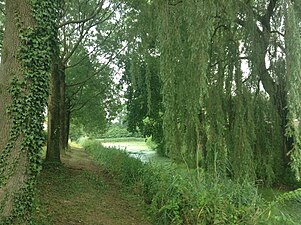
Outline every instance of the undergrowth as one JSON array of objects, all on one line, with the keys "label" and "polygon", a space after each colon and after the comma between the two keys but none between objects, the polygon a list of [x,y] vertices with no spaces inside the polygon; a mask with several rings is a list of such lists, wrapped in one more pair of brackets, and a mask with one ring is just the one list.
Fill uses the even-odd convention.
[{"label": "undergrowth", "polygon": [[150,204],[151,213],[154,220],[155,224],[161,225],[170,224],[174,225],[187,224],[199,225],[220,224],[230,225],[233,224],[269,224],[273,225],[294,224],[300,224],[291,213],[281,210],[289,203],[293,203],[297,204],[301,197],[300,190],[287,193],[268,203],[263,200],[257,192],[256,186],[246,183],[238,183],[225,178],[221,179],[213,178],[204,174],[197,177],[195,171],[185,171],[172,164],[168,165],[161,165],[149,163],[143,163],[138,159],[130,157],[127,152],[112,148],[104,148],[99,141],[91,140],[86,140],[82,142],[83,147],[87,150],[102,167],[122,181],[125,186],[131,188],[134,192],[142,197],[146,203]]}]

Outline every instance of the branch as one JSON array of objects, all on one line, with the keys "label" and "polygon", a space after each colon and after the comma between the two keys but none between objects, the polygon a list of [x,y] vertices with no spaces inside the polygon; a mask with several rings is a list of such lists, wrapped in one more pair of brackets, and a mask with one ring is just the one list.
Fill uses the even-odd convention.
[{"label": "branch", "polygon": [[[113,29],[110,30],[110,32],[103,41],[99,44],[97,45],[103,46],[101,45],[105,45],[104,44],[115,30],[117,26],[117,23],[116,23]],[[77,66],[87,58],[87,55],[83,56],[85,57],[83,57],[77,62],[72,65],[68,66],[65,67],[67,68],[71,68]],[[91,54],[95,54],[95,55],[99,53],[100,51],[100,49],[94,48],[88,55],[89,57]]]},{"label": "branch", "polygon": [[84,27],[82,24],[81,28],[80,35],[78,39],[71,50],[67,55],[68,56],[63,57],[63,62],[66,66],[67,61],[69,60],[76,50],[80,44],[84,37],[85,37],[89,30],[84,29]]},{"label": "branch", "polygon": [[95,76],[104,70],[112,61],[113,60],[117,57],[117,55],[123,51],[127,46],[126,44],[122,49],[117,52],[118,53],[114,55],[112,54],[110,59],[103,65],[102,66],[101,68],[93,73],[87,78],[84,80],[77,83],[73,83],[73,84],[66,85],[67,87],[71,87],[85,84],[87,82]]},{"label": "branch", "polygon": [[284,46],[283,48],[283,44],[282,46],[281,43],[277,42],[277,47],[279,47],[282,51],[282,52],[286,54],[286,50]]},{"label": "branch", "polygon": [[83,22],[82,26],[82,32],[81,30],[80,36],[76,42],[72,49],[66,57],[64,57],[64,64],[67,64],[67,62],[72,56],[82,41],[86,36],[91,28],[100,24],[106,21],[111,18],[111,17],[115,12],[115,11],[121,4],[120,2],[116,7],[109,15],[105,16],[106,14],[104,13],[103,15],[97,22],[89,24],[89,25],[85,27]]},{"label": "branch", "polygon": [[96,54],[100,52],[99,48],[96,52],[96,48],[95,47],[92,51],[86,54],[80,59],[75,63],[71,65],[68,66],[68,65],[64,68],[69,69],[77,66],[82,63],[85,59],[89,59],[89,56],[93,55],[91,54],[98,55]]},{"label": "branch", "polygon": [[61,23],[62,24],[58,25],[58,28],[61,28],[68,25],[73,24],[77,24],[84,23],[94,18],[99,14],[102,9],[102,7],[104,3],[105,0],[103,0],[98,3],[98,5],[99,5],[95,11],[88,17],[83,19],[75,20],[65,21],[67,22]]},{"label": "branch", "polygon": [[215,28],[211,38],[211,41],[213,41],[213,37],[214,38],[216,34],[219,29],[224,28],[224,30],[229,30],[229,29],[226,25],[222,24],[219,25]]},{"label": "branch", "polygon": [[71,99],[77,94],[81,91],[82,91],[82,90],[84,86],[79,86],[79,88],[71,94],[72,95],[67,98]]},{"label": "branch", "polygon": [[63,45],[63,49],[62,58],[66,55],[68,47],[67,41],[66,28],[67,27],[63,27],[62,31],[63,39],[62,41]]},{"label": "branch", "polygon": [[0,9],[1,13],[3,13],[3,15],[7,15],[6,14],[4,7],[1,6]]},{"label": "branch", "polygon": [[71,108],[71,112],[78,111],[85,107],[89,102],[100,95],[105,91],[103,90],[100,91],[95,94],[95,95],[84,102],[76,108],[75,109],[76,103],[74,104],[72,110]]},{"label": "branch", "polygon": [[266,13],[261,17],[260,21],[264,28],[266,28],[269,33],[270,31],[270,20],[273,14],[274,10],[276,6],[277,0],[270,0],[268,5]]},{"label": "branch", "polygon": [[286,36],[282,33],[276,30],[270,31],[271,34],[275,34],[274,33],[278,34],[283,37],[284,37]]}]

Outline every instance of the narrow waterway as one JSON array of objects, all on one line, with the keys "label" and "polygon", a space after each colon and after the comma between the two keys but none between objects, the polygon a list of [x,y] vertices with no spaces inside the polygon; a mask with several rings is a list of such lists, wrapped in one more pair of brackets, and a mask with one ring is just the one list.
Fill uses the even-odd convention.
[{"label": "narrow waterway", "polygon": [[130,154],[130,156],[140,159],[143,162],[156,162],[165,163],[170,161],[170,160],[164,157],[160,157],[156,152],[148,147],[145,141],[141,140],[129,141],[115,142],[107,140],[101,140],[103,146],[108,147],[117,148],[123,150],[124,150]]}]

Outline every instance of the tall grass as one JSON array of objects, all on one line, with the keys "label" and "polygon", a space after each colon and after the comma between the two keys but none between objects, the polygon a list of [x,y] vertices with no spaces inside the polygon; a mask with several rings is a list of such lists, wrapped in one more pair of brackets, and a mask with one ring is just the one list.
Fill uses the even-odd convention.
[{"label": "tall grass", "polygon": [[170,224],[174,225],[187,224],[199,225],[220,224],[230,225],[233,224],[292,224],[295,222],[284,215],[280,215],[274,211],[277,202],[270,204],[265,203],[258,193],[255,187],[247,183],[242,184],[234,182],[228,179],[218,179],[203,175],[197,177],[195,172],[184,171],[173,165],[161,165],[142,162],[138,159],[130,157],[127,152],[112,148],[104,148],[99,141],[92,140],[84,140],[82,143],[83,147],[110,173],[122,181],[124,185],[131,188],[131,190],[142,197],[146,203],[150,204],[151,213],[154,219],[154,223],[160,225]]}]

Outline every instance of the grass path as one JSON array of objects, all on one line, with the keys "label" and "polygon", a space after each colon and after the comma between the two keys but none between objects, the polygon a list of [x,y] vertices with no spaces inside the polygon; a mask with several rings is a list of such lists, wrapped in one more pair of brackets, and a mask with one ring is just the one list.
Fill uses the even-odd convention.
[{"label": "grass path", "polygon": [[74,148],[62,157],[63,167],[55,167],[53,166],[44,168],[38,180],[38,193],[36,206],[36,211],[34,214],[34,224],[41,225],[75,225],[79,224],[88,225],[147,225],[151,224],[146,212],[146,207],[143,202],[136,197],[123,190],[121,185],[98,166],[82,148]]}]

